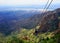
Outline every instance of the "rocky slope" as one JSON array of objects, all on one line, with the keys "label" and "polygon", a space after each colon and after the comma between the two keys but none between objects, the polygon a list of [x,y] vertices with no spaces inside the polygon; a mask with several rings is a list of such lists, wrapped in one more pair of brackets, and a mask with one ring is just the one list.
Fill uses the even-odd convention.
[{"label": "rocky slope", "polygon": [[[40,33],[51,32],[56,30],[60,30],[60,8],[56,9],[57,10],[47,12],[42,18],[42,19],[39,24],[39,26],[40,26],[38,30],[35,31],[35,33]],[[59,31],[59,33],[60,33],[60,32]]]}]

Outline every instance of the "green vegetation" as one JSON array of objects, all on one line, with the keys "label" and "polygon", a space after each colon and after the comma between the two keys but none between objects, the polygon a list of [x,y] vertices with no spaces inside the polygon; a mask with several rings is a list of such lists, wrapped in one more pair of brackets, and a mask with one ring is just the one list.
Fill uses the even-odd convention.
[{"label": "green vegetation", "polygon": [[[22,29],[19,33],[15,34],[12,33],[12,34],[8,36],[3,36],[5,35],[0,34],[0,43],[58,43],[60,38],[60,34],[58,34],[54,35],[53,32],[44,33],[42,34],[34,35],[34,31],[36,30],[32,29],[28,30],[29,29]],[[15,31],[15,33],[16,33],[16,32]]]}]

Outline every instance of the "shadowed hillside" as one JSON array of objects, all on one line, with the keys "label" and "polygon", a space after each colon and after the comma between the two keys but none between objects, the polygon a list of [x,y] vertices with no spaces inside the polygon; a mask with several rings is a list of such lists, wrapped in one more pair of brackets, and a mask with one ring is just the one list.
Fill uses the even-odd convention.
[{"label": "shadowed hillside", "polygon": [[[28,10],[30,11],[24,10],[20,10],[16,11],[0,11],[0,32],[6,34],[12,33],[11,32],[16,30],[22,28],[22,26],[23,26],[25,21],[24,20],[28,19],[35,15],[36,14],[40,14],[39,10]],[[27,20],[27,22],[28,22],[28,21]],[[21,25],[21,23],[22,23],[22,24]]]}]

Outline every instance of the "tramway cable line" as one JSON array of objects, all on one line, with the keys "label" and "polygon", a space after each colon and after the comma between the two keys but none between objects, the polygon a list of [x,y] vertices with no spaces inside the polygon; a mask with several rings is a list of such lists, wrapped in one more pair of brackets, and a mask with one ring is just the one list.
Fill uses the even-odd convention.
[{"label": "tramway cable line", "polygon": [[[49,3],[49,0],[48,0],[44,8],[43,9],[44,12],[41,13],[43,17],[42,18],[41,20],[45,18],[44,17],[47,15],[43,16],[43,14],[46,10],[47,11],[53,1],[54,0],[51,0]],[[35,32],[39,31],[35,29]],[[39,23],[38,24],[39,26]]]}]

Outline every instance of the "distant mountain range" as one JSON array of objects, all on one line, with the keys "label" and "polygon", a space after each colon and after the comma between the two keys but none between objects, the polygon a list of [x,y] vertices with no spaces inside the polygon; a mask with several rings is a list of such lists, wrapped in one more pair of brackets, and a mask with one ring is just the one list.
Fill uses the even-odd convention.
[{"label": "distant mountain range", "polygon": [[[23,28],[21,27],[25,24],[23,23],[26,22],[26,20],[37,14],[40,14],[40,11],[38,10],[16,10],[12,11],[14,10],[10,10],[8,11],[0,11],[0,32],[5,34],[6,32],[6,34],[10,33],[10,32],[15,30],[18,29]],[[28,22],[28,21],[27,20],[27,22]],[[22,23],[22,24],[21,25],[21,23]]]}]

